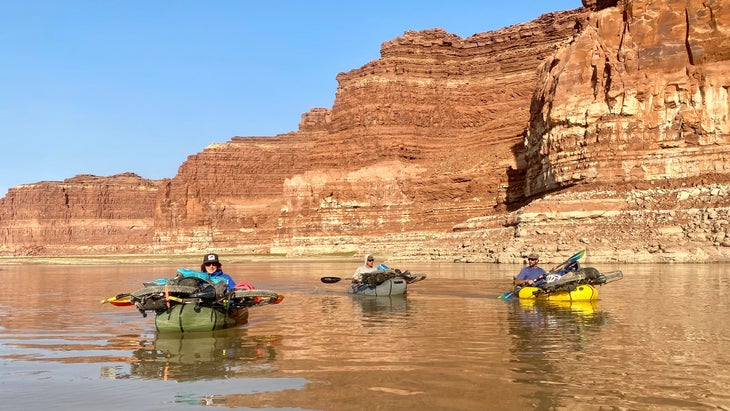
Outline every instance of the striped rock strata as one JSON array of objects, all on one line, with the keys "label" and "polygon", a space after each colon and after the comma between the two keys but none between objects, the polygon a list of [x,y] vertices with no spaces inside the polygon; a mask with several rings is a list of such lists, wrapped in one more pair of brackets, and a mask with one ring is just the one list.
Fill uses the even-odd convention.
[{"label": "striped rock strata", "polygon": [[608,261],[730,261],[728,234],[728,89],[730,8],[717,1],[586,1],[586,8],[548,14],[530,22],[462,38],[439,29],[411,32],[382,44],[381,58],[341,75],[333,108],[316,108],[302,115],[299,131],[273,137],[236,137],[187,158],[173,178],[153,182],[130,174],[108,177],[79,176],[60,182],[42,182],[12,188],[0,202],[0,252],[7,255],[143,253],[188,253],[214,249],[222,253],[282,253],[290,256],[374,252],[391,259],[423,258],[454,261],[519,262],[527,251],[540,251],[548,261],[587,247],[592,259]]}]

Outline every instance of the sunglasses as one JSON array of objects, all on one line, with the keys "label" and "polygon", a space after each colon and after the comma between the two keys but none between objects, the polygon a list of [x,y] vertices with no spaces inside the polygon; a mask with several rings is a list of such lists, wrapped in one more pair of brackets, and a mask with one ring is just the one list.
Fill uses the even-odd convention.
[{"label": "sunglasses", "polygon": [[217,263],[207,262],[209,263],[204,263],[205,266],[218,266],[218,264]]},{"label": "sunglasses", "polygon": [[375,260],[371,259],[366,260],[369,262],[373,262]]}]

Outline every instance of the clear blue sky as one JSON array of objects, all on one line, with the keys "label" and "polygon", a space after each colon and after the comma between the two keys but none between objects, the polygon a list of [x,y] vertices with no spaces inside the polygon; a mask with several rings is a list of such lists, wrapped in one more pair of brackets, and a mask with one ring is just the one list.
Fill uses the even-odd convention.
[{"label": "clear blue sky", "polygon": [[337,73],[353,70],[379,58],[381,43],[402,35],[405,31],[440,28],[463,37],[532,20],[544,13],[581,7],[581,0],[442,1],[344,1],[149,0],[0,0],[0,130],[4,159],[0,164],[0,198],[11,186],[42,181],[59,181],[80,174],[107,176],[129,171],[151,179],[174,177],[187,156],[200,152],[210,143],[227,141],[234,136],[272,136],[297,130],[301,115],[314,107],[331,107],[335,99]]}]

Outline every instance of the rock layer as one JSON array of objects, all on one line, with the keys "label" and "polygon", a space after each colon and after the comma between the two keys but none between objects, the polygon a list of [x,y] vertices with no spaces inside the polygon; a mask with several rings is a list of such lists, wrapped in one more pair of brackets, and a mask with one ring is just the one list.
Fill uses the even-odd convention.
[{"label": "rock layer", "polygon": [[464,38],[436,29],[406,33],[382,44],[381,58],[337,77],[339,83],[333,108],[316,108],[302,115],[298,131],[273,137],[236,137],[187,158],[174,178],[152,182],[130,174],[108,177],[80,176],[60,182],[45,182],[14,187],[0,202],[1,253],[8,255],[42,255],[120,253],[186,253],[213,250],[224,253],[282,253],[288,256],[374,252],[392,259],[422,258],[463,261],[518,262],[530,251],[538,251],[549,261],[586,247],[593,261],[730,261],[728,136],[729,8],[718,1],[584,1],[585,8],[543,15],[534,21]]},{"label": "rock layer", "polygon": [[155,210],[160,182],[143,179],[131,172],[111,177],[100,177],[89,175],[81,175],[58,182],[42,182],[18,186],[10,189],[5,197],[0,202],[0,234],[2,238],[2,251],[7,255],[38,256],[46,255],[128,253],[149,252],[155,232]]},{"label": "rock layer", "polygon": [[730,77],[727,70],[730,53],[730,7],[719,2],[697,0],[684,2],[649,1],[627,2],[623,14],[616,8],[609,8],[593,14],[575,41],[543,63],[532,110],[530,128],[527,140],[528,149],[527,194],[539,193],[577,183],[599,181],[606,183],[648,181],[701,176],[708,173],[727,174],[730,170],[730,119],[728,115],[728,92]]}]

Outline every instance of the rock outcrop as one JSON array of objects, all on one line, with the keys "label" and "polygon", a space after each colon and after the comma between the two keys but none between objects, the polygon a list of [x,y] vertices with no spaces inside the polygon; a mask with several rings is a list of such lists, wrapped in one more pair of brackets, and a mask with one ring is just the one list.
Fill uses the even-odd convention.
[{"label": "rock outcrop", "polygon": [[730,261],[730,183],[728,99],[730,59],[730,7],[718,1],[584,1],[584,8],[547,14],[531,22],[463,38],[438,29],[410,32],[382,44],[381,58],[337,77],[339,83],[333,108],[316,108],[302,115],[298,131],[273,137],[236,137],[187,158],[174,178],[154,182],[129,174],[110,177],[79,176],[60,183],[46,182],[13,187],[0,202],[0,254],[35,255],[122,253],[186,253],[214,249],[224,253],[282,253],[290,256],[374,252],[392,259],[422,258],[455,261],[518,262],[530,250],[557,258],[586,247],[593,261]]},{"label": "rock outcrop", "polygon": [[730,55],[730,8],[719,3],[697,1],[681,2],[656,1],[627,2],[622,13],[613,7],[593,14],[576,40],[543,63],[534,101],[527,143],[528,181],[527,194],[535,194],[582,182],[618,183],[696,177],[710,173],[730,174],[730,118],[728,114],[728,93],[730,74],[727,69]]},{"label": "rock outcrop", "polygon": [[6,196],[0,200],[0,233],[3,253],[7,255],[35,256],[75,254],[142,253],[150,252],[155,229],[155,211],[160,181],[143,179],[131,172],[110,177],[101,177],[89,175],[81,175],[58,182],[41,182],[12,187]]}]

